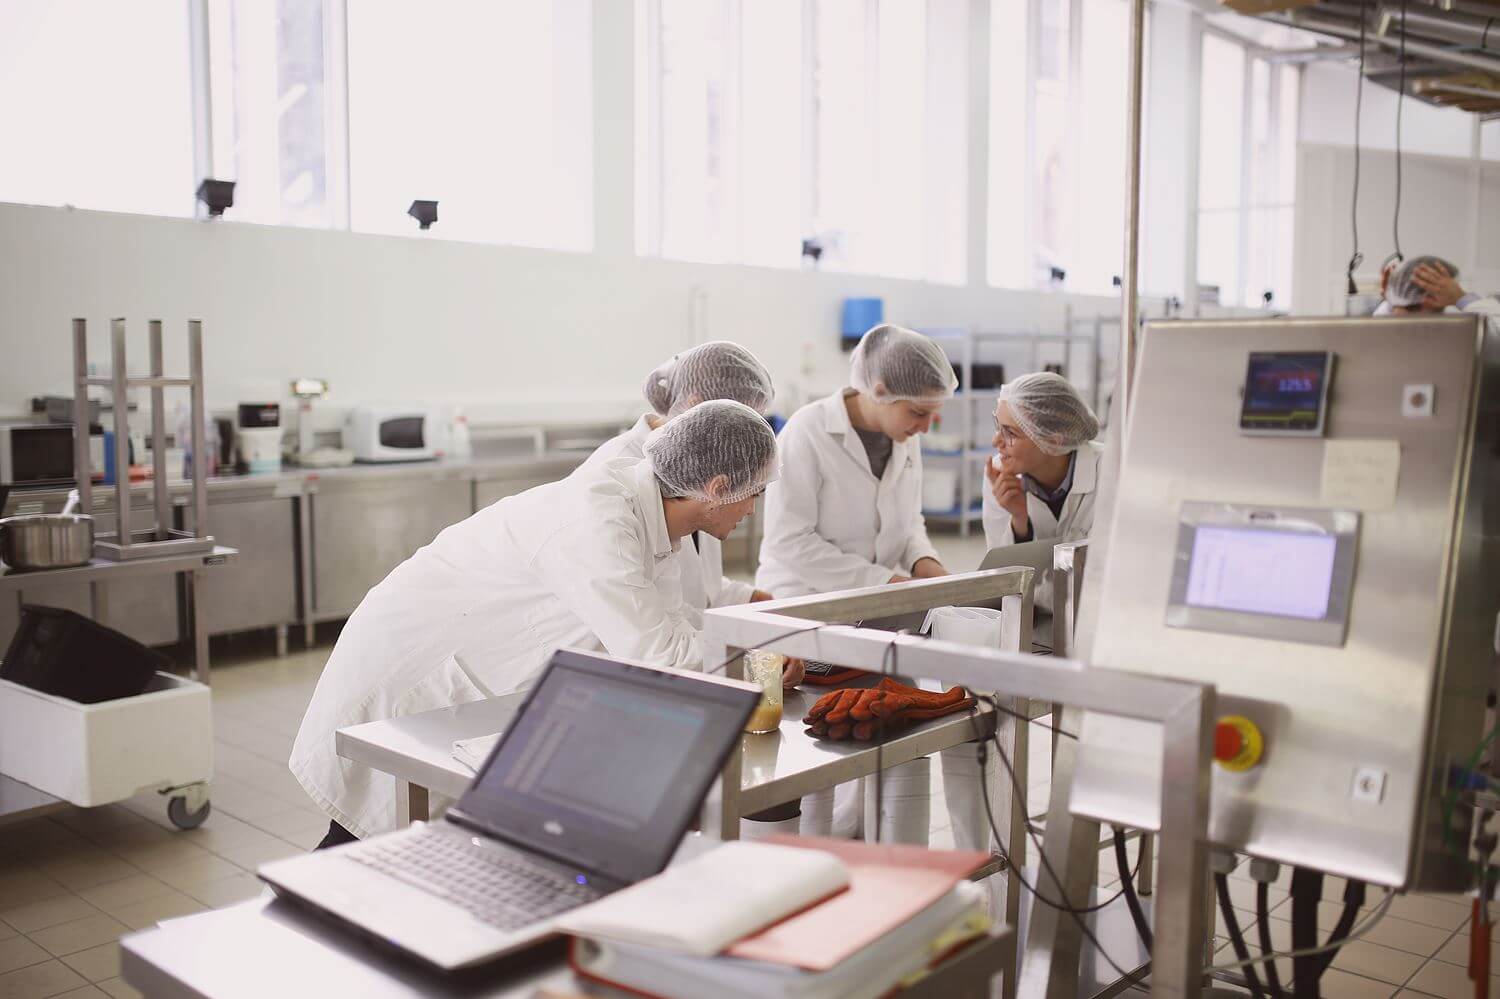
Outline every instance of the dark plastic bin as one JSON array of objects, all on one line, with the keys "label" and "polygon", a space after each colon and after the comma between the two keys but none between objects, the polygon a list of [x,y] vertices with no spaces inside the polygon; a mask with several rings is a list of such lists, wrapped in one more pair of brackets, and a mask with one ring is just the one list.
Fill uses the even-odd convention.
[{"label": "dark plastic bin", "polygon": [[72,611],[51,607],[23,605],[21,622],[0,665],[0,678],[46,693],[83,703],[95,703],[143,694],[158,670],[167,670],[172,662],[164,655],[123,634]]}]

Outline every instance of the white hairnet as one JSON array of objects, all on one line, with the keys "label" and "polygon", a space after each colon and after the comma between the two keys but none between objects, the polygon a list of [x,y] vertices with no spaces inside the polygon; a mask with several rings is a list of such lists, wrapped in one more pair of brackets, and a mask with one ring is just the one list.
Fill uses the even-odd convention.
[{"label": "white hairnet", "polygon": [[1000,401],[1009,404],[1012,415],[1021,429],[1044,454],[1060,456],[1074,451],[1097,436],[1100,430],[1098,420],[1071,383],[1054,372],[1025,374],[1002,386]]},{"label": "white hairnet", "polygon": [[1430,255],[1415,257],[1405,261],[1388,278],[1384,299],[1393,307],[1414,307],[1422,305],[1427,293],[1416,282],[1415,275],[1418,268],[1424,266],[1435,267],[1445,269],[1450,276],[1457,278],[1459,274],[1458,268],[1442,258]]},{"label": "white hairnet", "polygon": [[864,334],[851,357],[850,386],[881,403],[904,401],[931,403],[944,401],[953,395],[958,382],[951,362],[941,347],[934,340],[912,330],[883,323],[872,328]]},{"label": "white hairnet", "polygon": [[703,401],[726,399],[742,403],[763,414],[770,406],[774,393],[771,377],[755,356],[745,348],[729,341],[712,341],[676,355],[648,375],[644,388],[644,396],[659,416],[670,418]]},{"label": "white hairnet", "polygon": [[[713,400],[697,404],[652,433],[644,448],[665,496],[713,501],[723,505],[739,502],[760,492],[766,484],[777,478],[779,469],[775,434],[763,416],[744,404],[728,400]],[[709,495],[708,483],[721,475],[728,479],[728,488],[718,497]]]}]

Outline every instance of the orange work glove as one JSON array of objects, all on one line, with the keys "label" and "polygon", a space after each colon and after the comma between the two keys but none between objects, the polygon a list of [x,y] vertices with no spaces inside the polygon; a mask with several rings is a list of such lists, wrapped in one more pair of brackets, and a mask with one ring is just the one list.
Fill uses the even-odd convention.
[{"label": "orange work glove", "polygon": [[837,691],[818,699],[804,719],[810,733],[816,737],[837,741],[848,739],[868,741],[876,737],[883,728],[887,730],[969,709],[976,703],[962,687],[956,686],[941,694],[913,688],[886,677],[874,688]]}]

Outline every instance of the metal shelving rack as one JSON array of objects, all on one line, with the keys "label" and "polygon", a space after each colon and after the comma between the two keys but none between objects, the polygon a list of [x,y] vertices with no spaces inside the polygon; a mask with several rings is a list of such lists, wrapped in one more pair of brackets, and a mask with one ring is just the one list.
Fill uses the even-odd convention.
[{"label": "metal shelving rack", "polygon": [[[958,451],[936,451],[923,448],[923,463],[956,463],[958,467],[956,505],[946,510],[923,510],[923,517],[932,520],[957,523],[961,536],[968,536],[972,524],[982,519],[982,502],[968,503],[970,475],[980,475],[982,496],[982,462],[989,459],[991,450],[975,445],[976,413],[976,402],[992,404],[999,398],[999,390],[973,390],[973,369],[978,348],[985,344],[1021,345],[1031,347],[1030,371],[1043,370],[1042,350],[1048,344],[1062,345],[1064,349],[1064,371],[1070,375],[1075,369],[1075,352],[1081,350],[1088,359],[1090,378],[1087,394],[1091,406],[1097,410],[1102,395],[1101,368],[1102,339],[1105,328],[1119,320],[1104,316],[1074,318],[1071,307],[1065,312],[1064,327],[1068,332],[1010,331],[988,331],[963,328],[922,328],[921,332],[950,348],[949,353],[959,359],[963,387],[955,395],[945,414],[955,420],[962,444]],[[945,432],[951,423],[945,419]]]}]

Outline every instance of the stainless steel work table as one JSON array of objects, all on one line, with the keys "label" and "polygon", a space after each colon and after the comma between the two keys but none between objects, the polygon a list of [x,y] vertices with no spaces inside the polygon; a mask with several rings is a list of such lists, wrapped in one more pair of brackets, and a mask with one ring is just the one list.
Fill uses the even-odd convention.
[{"label": "stainless steel work table", "polygon": [[[127,937],[121,943],[121,974],[127,983],[154,999],[262,999],[267,996],[359,996],[363,999],[407,999],[411,997],[447,997],[475,999],[536,999],[539,989],[553,989],[558,995],[621,996],[625,993],[581,980],[566,967],[563,942],[555,942],[495,965],[452,976],[437,974],[388,951],[378,950],[357,937],[281,900],[261,898],[226,909],[166,922],[156,928]],[[950,958],[917,984],[898,994],[904,999],[988,999],[991,976],[1007,967],[1013,933],[1008,929],[999,929]]]},{"label": "stainless steel work table", "polygon": [[[821,741],[807,734],[801,720],[815,700],[832,688],[787,689],[782,723],[777,733],[745,734],[741,741],[743,773],[740,791],[722,806],[740,816],[799,799],[802,795],[918,758],[992,734],[994,727],[993,711],[987,704],[974,711],[940,718],[892,735],[878,748],[871,743]],[[452,742],[497,733],[506,727],[524,699],[524,692],[337,730],[336,751],[342,757],[394,776],[398,783],[396,824],[401,825],[427,817],[430,791],[456,799],[471,783],[475,774],[452,756]]]},{"label": "stainless steel work table", "polygon": [[86,565],[71,568],[29,571],[7,569],[0,573],[0,595],[13,592],[24,605],[24,592],[29,587],[62,583],[85,583],[89,584],[92,615],[95,620],[102,620],[106,612],[104,583],[160,575],[182,575],[187,578],[183,594],[183,611],[186,617],[188,629],[193,636],[195,679],[207,685],[210,679],[207,630],[197,610],[196,587],[203,573],[213,567],[227,564],[239,554],[238,549],[216,545],[211,551],[114,561],[95,557]]}]

